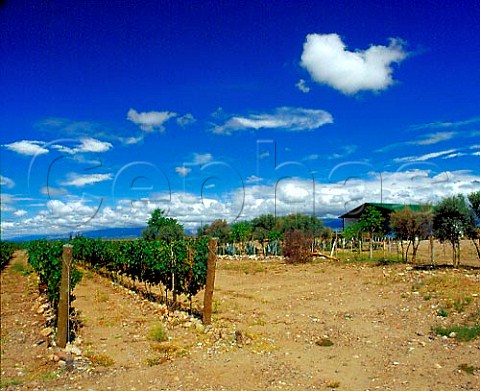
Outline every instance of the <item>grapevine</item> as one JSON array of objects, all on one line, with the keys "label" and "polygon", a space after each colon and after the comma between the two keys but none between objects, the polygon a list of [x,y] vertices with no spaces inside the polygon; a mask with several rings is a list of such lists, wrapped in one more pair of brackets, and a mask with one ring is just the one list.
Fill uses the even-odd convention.
[{"label": "grapevine", "polygon": [[13,253],[16,247],[12,244],[7,242],[1,241],[0,244],[0,270],[4,270],[3,269],[9,262],[13,256]]},{"label": "grapevine", "polygon": [[71,241],[74,246],[74,258],[95,269],[103,269],[128,278],[135,282],[147,284],[154,286],[161,284],[164,288],[167,296],[170,291],[175,299],[177,295],[184,294],[190,299],[205,286],[208,254],[208,244],[209,238],[205,237],[197,239],[182,239],[169,242],[157,240],[106,241],[98,239],[90,239],[78,236]]}]

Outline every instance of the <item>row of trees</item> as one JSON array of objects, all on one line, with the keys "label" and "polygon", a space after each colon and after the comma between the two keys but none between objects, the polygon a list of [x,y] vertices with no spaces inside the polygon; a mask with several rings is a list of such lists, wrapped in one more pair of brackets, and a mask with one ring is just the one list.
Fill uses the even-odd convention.
[{"label": "row of trees", "polygon": [[210,225],[206,225],[198,229],[198,236],[205,235],[218,238],[220,244],[235,243],[239,243],[241,253],[245,254],[245,244],[251,241],[258,241],[262,246],[264,252],[266,243],[275,242],[284,239],[287,233],[297,231],[301,232],[304,237],[309,239],[318,238],[331,238],[333,233],[331,229],[324,226],[322,221],[315,216],[299,214],[291,214],[286,216],[276,217],[271,214],[264,214],[249,221],[242,221],[228,224],[226,220],[220,219],[213,221]]},{"label": "row of trees", "polygon": [[[373,257],[373,237],[383,237],[387,234],[394,234],[401,244],[403,261],[409,261],[408,257],[411,252],[411,261],[415,262],[420,242],[429,238],[432,248],[431,254],[433,258],[433,243],[434,237],[443,243],[448,242],[452,247],[452,258],[454,266],[458,266],[460,261],[460,242],[462,238],[471,239],[475,246],[478,257],[480,260],[480,190],[465,196],[461,194],[445,198],[435,206],[426,205],[414,210],[408,207],[392,212],[388,222],[382,213],[373,206],[367,207],[358,222],[349,226],[341,235],[347,240],[358,240],[367,236],[370,241],[370,256]],[[198,229],[198,236],[217,237],[220,245],[235,243],[239,245],[241,254],[245,254],[245,247],[248,242],[255,241],[260,243],[265,254],[265,244],[290,238],[289,234],[297,232],[294,242],[305,241],[309,243],[309,248],[313,251],[315,239],[332,241],[334,235],[332,229],[325,227],[318,217],[298,214],[276,217],[271,214],[265,214],[248,221],[242,221],[228,224],[226,220],[219,219]],[[165,217],[164,212],[158,208],[152,214],[143,233],[145,240],[160,239],[168,242],[180,239],[184,236],[184,228],[176,219]]]},{"label": "row of trees", "polygon": [[480,260],[480,191],[469,194],[467,198],[461,194],[445,198],[436,206],[424,205],[416,211],[408,207],[392,212],[389,227],[385,226],[385,218],[379,210],[372,206],[367,207],[358,222],[348,227],[344,233],[346,239],[358,238],[366,234],[370,239],[370,253],[372,253],[372,245],[373,237],[387,234],[386,230],[390,230],[401,243],[403,260],[408,262],[408,255],[411,249],[412,262],[415,262],[419,245],[422,240],[429,239],[433,250],[433,239],[437,238],[441,242],[449,242],[452,247],[452,258],[454,266],[458,266],[460,261],[460,239],[465,238],[471,239],[475,246],[478,257]]}]

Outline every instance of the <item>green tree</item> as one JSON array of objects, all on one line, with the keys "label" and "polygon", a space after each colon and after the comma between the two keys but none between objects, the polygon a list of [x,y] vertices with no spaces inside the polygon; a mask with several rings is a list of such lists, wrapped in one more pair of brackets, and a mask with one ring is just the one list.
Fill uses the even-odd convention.
[{"label": "green tree", "polygon": [[251,238],[251,226],[250,222],[246,221],[240,221],[242,222],[237,222],[231,225],[230,230],[230,237],[232,241],[240,243],[240,251],[243,256],[245,252],[245,242]]},{"label": "green tree", "polygon": [[470,238],[474,244],[476,249],[477,255],[480,261],[480,191],[472,193],[468,195],[468,199],[472,210],[474,215],[474,226],[472,226],[469,235]]},{"label": "green tree", "polygon": [[155,240],[157,239],[164,240],[169,243],[175,240],[178,240],[184,237],[184,228],[177,220],[173,218],[165,217],[165,211],[157,208],[152,212],[151,216],[147,222],[147,228],[143,230],[142,235],[145,240]]},{"label": "green tree", "polygon": [[262,251],[265,255],[265,247],[266,243],[269,239],[271,233],[274,229],[276,225],[276,221],[275,217],[271,214],[264,214],[255,218],[251,221],[252,233],[253,239],[259,241],[262,246]]},{"label": "green tree", "polygon": [[284,233],[297,230],[301,231],[305,236],[310,238],[317,237],[321,235],[324,227],[323,223],[320,219],[315,216],[307,215],[297,213],[295,214],[291,214],[281,218],[280,224],[281,232]]},{"label": "green tree", "polygon": [[[427,239],[431,233],[433,215],[430,207],[426,206],[420,210],[414,211],[408,207],[395,211],[391,215],[390,220],[391,228],[395,233],[398,240],[400,238],[402,250],[402,260],[408,262],[408,253],[411,246],[412,248],[412,262],[415,262],[418,248],[420,244],[421,240]],[[404,241],[407,241],[407,246],[404,251]]]},{"label": "green tree", "polygon": [[460,263],[460,239],[469,233],[475,225],[474,217],[472,209],[468,205],[463,195],[459,195],[448,197],[444,199],[434,208],[433,227],[435,236],[442,242],[448,241],[452,246],[452,260],[454,267],[458,267]]},{"label": "green tree", "polygon": [[211,225],[204,226],[204,234],[213,237],[218,238],[219,244],[224,244],[228,241],[230,234],[230,228],[226,220],[222,219],[218,219],[213,221]]},{"label": "green tree", "polygon": [[348,241],[351,241],[352,245],[352,249],[353,248],[353,244],[358,242],[359,252],[360,254],[362,251],[362,229],[363,227],[358,221],[349,225],[344,229],[343,234],[344,238]]},{"label": "green tree", "polygon": [[346,240],[348,240],[359,239],[361,235],[362,231],[362,226],[358,221],[349,225],[344,229],[343,234]]},{"label": "green tree", "polygon": [[359,220],[359,223],[362,231],[368,233],[370,237],[370,244],[369,248],[370,252],[370,259],[374,258],[373,257],[373,238],[375,234],[381,234],[383,230],[384,226],[385,219],[379,210],[372,206],[368,206],[362,214]]}]

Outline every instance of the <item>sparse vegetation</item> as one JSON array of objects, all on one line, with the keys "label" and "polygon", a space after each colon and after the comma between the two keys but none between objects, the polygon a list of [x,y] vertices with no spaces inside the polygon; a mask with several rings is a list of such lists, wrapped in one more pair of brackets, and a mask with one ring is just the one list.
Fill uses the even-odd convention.
[{"label": "sparse vegetation", "polygon": [[474,371],[480,371],[480,367],[475,367],[475,366],[463,363],[458,366],[458,369],[468,374],[472,375],[476,372]]},{"label": "sparse vegetation", "polygon": [[163,325],[159,324],[157,324],[153,326],[148,335],[148,339],[149,339],[156,342],[163,342],[168,340],[168,335]]},{"label": "sparse vegetation", "polygon": [[0,388],[3,389],[8,389],[11,387],[22,385],[24,381],[22,378],[14,377],[16,378],[7,379],[3,379],[3,377],[0,381]]},{"label": "sparse vegetation", "polygon": [[42,381],[50,381],[54,380],[58,378],[58,374],[54,371],[48,371],[50,372],[45,372],[41,374],[39,379]]},{"label": "sparse vegetation", "polygon": [[437,315],[437,316],[441,317],[445,317],[444,318],[448,316],[448,314],[447,310],[442,307],[438,310]]},{"label": "sparse vegetation", "polygon": [[111,357],[106,354],[88,352],[90,353],[85,353],[85,357],[89,359],[95,367],[96,366],[109,367],[114,366],[115,362]]},{"label": "sparse vegetation", "polygon": [[145,360],[145,364],[150,367],[156,366],[164,363],[169,360],[165,357],[154,357],[152,358],[148,358]]},{"label": "sparse vegetation", "polygon": [[11,264],[11,266],[12,270],[25,276],[30,274],[34,271],[33,270],[30,265],[20,262],[15,262]]},{"label": "sparse vegetation", "polygon": [[480,324],[476,324],[472,326],[464,325],[454,325],[445,327],[437,326],[433,327],[432,331],[438,335],[443,336],[452,336],[459,341],[466,342],[473,340],[480,337]]},{"label": "sparse vegetation", "polygon": [[328,347],[333,346],[334,344],[330,339],[326,337],[321,337],[323,338],[320,338],[315,342],[317,346]]},{"label": "sparse vegetation", "polygon": [[327,382],[326,387],[331,389],[335,389],[340,387],[340,382],[336,380],[332,380]]}]

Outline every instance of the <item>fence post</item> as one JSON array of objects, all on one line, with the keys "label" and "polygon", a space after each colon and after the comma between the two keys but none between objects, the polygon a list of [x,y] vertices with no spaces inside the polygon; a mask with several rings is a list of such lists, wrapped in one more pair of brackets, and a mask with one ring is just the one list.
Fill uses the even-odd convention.
[{"label": "fence post", "polygon": [[213,238],[209,240],[208,253],[207,270],[206,283],[204,296],[203,323],[208,326],[211,323],[212,307],[213,294],[214,290],[215,273],[217,254],[217,239]]},{"label": "fence post", "polygon": [[57,321],[57,346],[64,348],[68,340],[69,326],[69,321],[70,277],[70,266],[73,255],[73,247],[70,243],[63,246],[62,259],[62,272],[59,299],[57,311],[58,316]]}]

